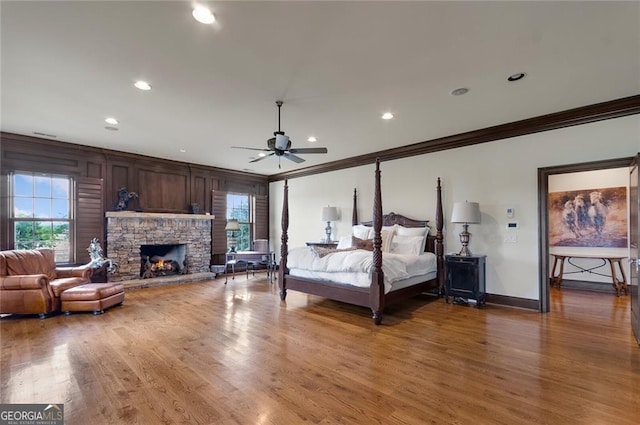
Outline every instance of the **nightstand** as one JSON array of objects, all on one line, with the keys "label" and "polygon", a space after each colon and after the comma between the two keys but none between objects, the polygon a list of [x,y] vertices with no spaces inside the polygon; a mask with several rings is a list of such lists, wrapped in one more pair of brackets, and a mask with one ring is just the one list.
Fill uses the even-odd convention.
[{"label": "nightstand", "polygon": [[308,246],[314,247],[331,248],[336,248],[339,242],[335,241],[331,241],[333,242],[306,242],[307,247]]},{"label": "nightstand", "polygon": [[462,299],[466,304],[470,299],[474,300],[477,306],[484,305],[486,296],[485,278],[486,274],[486,256],[482,255],[465,256],[451,255],[445,255],[446,267],[445,294],[445,299],[448,304],[449,296],[453,297],[454,303],[458,299]]}]

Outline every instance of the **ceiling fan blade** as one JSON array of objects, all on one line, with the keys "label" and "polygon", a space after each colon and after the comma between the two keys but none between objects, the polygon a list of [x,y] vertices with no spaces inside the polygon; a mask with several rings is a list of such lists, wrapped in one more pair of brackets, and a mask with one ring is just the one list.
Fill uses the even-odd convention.
[{"label": "ceiling fan blade", "polygon": [[288,151],[291,153],[318,154],[324,154],[328,153],[328,152],[327,148],[323,147],[318,147],[314,148],[293,148]]},{"label": "ceiling fan blade", "polygon": [[297,163],[301,163],[305,161],[303,158],[297,156],[287,152],[285,152],[282,156],[292,161]]},{"label": "ceiling fan blade", "polygon": [[263,156],[261,156],[250,161],[248,162],[253,163],[254,163],[262,160],[266,158],[274,155],[275,153],[272,152],[271,154]]},{"label": "ceiling fan blade", "polygon": [[270,149],[256,148],[247,147],[231,146],[231,148],[241,149],[250,150],[262,151],[266,152],[270,152],[271,151]]}]

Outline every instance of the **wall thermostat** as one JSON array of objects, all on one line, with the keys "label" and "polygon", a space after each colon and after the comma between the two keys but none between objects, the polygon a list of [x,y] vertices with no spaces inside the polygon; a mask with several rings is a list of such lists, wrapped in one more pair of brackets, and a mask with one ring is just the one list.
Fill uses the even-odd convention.
[{"label": "wall thermostat", "polygon": [[513,218],[514,216],[514,208],[512,207],[507,207],[505,211],[506,211],[506,214],[507,218]]},{"label": "wall thermostat", "polygon": [[507,222],[506,227],[508,230],[512,230],[520,228],[519,227],[519,223],[517,222]]}]

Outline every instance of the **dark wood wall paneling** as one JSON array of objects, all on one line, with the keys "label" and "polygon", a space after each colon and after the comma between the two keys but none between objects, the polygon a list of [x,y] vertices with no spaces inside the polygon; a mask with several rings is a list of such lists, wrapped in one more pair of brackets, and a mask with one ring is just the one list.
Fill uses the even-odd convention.
[{"label": "dark wood wall paneling", "polygon": [[137,174],[138,187],[137,191],[145,194],[138,199],[138,203],[141,211],[153,212],[156,211],[164,211],[177,213],[184,212],[186,207],[188,212],[190,189],[188,168],[186,173],[179,173],[184,170],[176,169],[175,171],[170,169],[160,170],[138,169]]},{"label": "dark wood wall paneling", "polygon": [[[201,214],[212,211],[212,190],[228,190],[259,195],[268,195],[268,178],[264,176],[155,158],[98,148],[2,132],[0,136],[0,147],[2,178],[0,186],[0,249],[10,249],[13,245],[7,219],[9,214],[7,176],[11,171],[30,171],[68,175],[77,179],[78,213],[76,230],[78,238],[86,238],[90,235],[99,235],[104,247],[104,212],[114,210],[117,200],[117,191],[122,187],[139,194],[139,199],[131,201],[129,209],[150,212],[191,213],[191,204],[197,203]],[[81,262],[86,260],[83,243],[79,242],[76,252],[76,261]],[[96,210],[96,195],[102,198],[100,210]],[[101,188],[96,182],[102,178]]]}]

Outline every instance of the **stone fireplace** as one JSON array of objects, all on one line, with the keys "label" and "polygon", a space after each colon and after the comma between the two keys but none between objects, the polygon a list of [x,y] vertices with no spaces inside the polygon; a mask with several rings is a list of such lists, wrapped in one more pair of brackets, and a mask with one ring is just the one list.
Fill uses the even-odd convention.
[{"label": "stone fireplace", "polygon": [[187,270],[185,261],[186,257],[186,244],[153,244],[149,245],[145,244],[140,246],[140,277],[144,279],[163,276],[184,274]]},{"label": "stone fireplace", "polygon": [[[106,213],[107,223],[107,240],[106,247],[107,257],[120,265],[117,273],[109,276],[110,281],[120,281],[142,279],[146,262],[158,262],[168,256],[169,265],[156,265],[153,273],[147,273],[147,277],[163,276],[164,267],[173,274],[187,274],[209,272],[211,253],[211,234],[213,215],[187,214],[146,213],[119,211]],[[156,246],[155,251],[148,251],[150,246]]]}]

